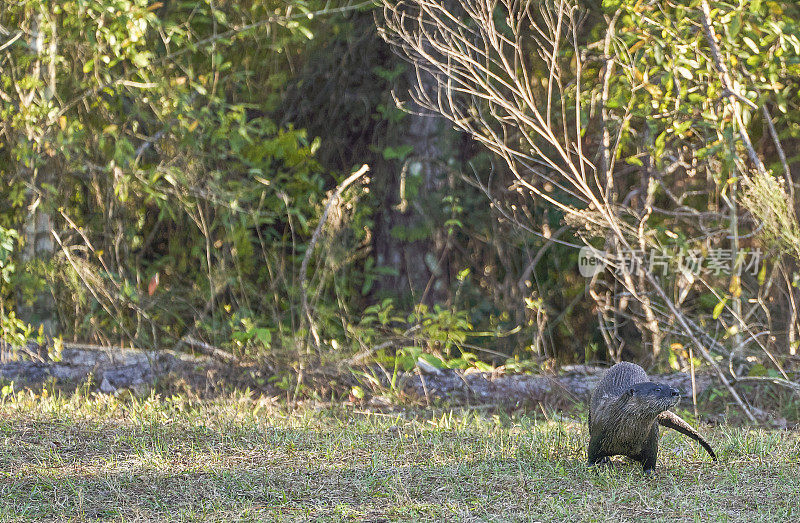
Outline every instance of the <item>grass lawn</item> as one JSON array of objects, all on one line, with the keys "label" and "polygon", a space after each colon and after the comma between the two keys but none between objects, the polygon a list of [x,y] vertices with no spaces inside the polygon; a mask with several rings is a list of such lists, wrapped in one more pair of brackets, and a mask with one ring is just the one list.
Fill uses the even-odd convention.
[{"label": "grass lawn", "polygon": [[375,414],[345,407],[308,407],[290,412],[267,401],[233,398],[202,403],[180,399],[119,400],[104,396],[36,397],[22,392],[0,404],[0,521],[86,519],[129,521],[158,520],[190,521],[351,520],[575,521],[580,520],[797,520],[800,516],[800,438],[798,432],[727,428],[702,428],[721,460],[715,465],[697,444],[676,433],[663,430],[657,473],[645,478],[639,465],[619,459],[606,468],[589,469],[584,465],[587,430],[579,420],[489,414],[484,410],[409,410]]}]

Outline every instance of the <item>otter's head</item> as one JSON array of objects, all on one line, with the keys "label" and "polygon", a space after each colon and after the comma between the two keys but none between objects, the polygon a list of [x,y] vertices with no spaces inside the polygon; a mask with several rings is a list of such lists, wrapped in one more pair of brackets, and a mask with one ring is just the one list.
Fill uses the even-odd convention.
[{"label": "otter's head", "polygon": [[678,403],[680,399],[680,392],[666,384],[650,382],[643,382],[632,386],[626,393],[628,397],[628,408],[639,413],[654,416],[672,407]]}]

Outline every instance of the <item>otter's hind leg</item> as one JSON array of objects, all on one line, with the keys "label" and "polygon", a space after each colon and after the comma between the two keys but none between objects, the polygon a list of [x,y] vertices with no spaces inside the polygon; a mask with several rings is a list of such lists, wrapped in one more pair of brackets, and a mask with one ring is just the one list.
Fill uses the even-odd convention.
[{"label": "otter's hind leg", "polygon": [[642,452],[635,459],[642,464],[645,474],[651,474],[654,470],[656,465],[658,448],[658,440],[659,434],[658,429],[658,425],[654,424],[644,446]]}]

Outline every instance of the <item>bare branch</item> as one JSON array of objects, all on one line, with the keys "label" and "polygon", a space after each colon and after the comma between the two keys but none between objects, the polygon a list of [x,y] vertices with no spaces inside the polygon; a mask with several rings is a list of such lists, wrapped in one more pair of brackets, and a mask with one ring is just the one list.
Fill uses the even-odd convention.
[{"label": "bare branch", "polygon": [[327,220],[330,210],[341,194],[345,189],[359,178],[369,171],[369,166],[365,164],[359,169],[339,184],[329,199],[327,204],[309,243],[302,261],[300,270],[301,296],[302,306],[317,349],[319,349],[321,341],[308,304],[307,279],[308,265],[312,254],[321,234],[323,227]]},{"label": "bare branch", "polygon": [[[383,20],[378,22],[382,37],[415,67],[417,81],[409,94],[419,107],[442,115],[503,159],[517,180],[515,185],[565,213],[567,223],[610,236],[619,249],[633,254],[632,243],[643,247],[645,222],[652,209],[652,201],[642,216],[616,204],[614,191],[609,189],[614,157],[611,142],[604,114],[603,165],[599,171],[583,152],[581,101],[581,82],[583,57],[577,43],[582,14],[575,0],[557,0],[533,3],[528,0],[383,0]],[[668,309],[751,421],[755,419],[675,303],[666,294],[657,279],[638,258],[632,261],[645,271],[637,283],[625,268],[616,276],[623,288],[647,310],[647,327],[658,335],[656,309],[646,287],[651,285]],[[606,58],[606,85],[613,63],[608,58],[613,20],[604,47]],[[624,216],[637,216],[638,225],[631,225]],[[478,183],[489,196],[488,184]],[[555,111],[561,115],[558,121],[550,117]],[[496,206],[504,214],[503,205]],[[545,185],[557,188],[544,190]]]}]

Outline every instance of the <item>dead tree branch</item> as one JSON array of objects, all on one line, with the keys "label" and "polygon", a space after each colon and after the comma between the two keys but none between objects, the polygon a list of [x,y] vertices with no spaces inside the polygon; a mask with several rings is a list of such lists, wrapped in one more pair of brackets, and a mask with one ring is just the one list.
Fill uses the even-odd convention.
[{"label": "dead tree branch", "polygon": [[[632,225],[624,217],[636,214],[616,202],[608,188],[607,173],[600,173],[584,151],[581,106],[583,57],[577,44],[583,14],[575,0],[532,1],[500,0],[383,0],[383,20],[378,23],[384,39],[415,68],[417,81],[409,93],[413,101],[422,108],[442,115],[503,159],[515,177],[517,186],[564,213],[568,224],[593,235],[610,237],[645,274],[638,284],[626,267],[619,267],[619,283],[642,307],[649,308],[651,291],[641,285],[651,286],[750,419],[755,419],[709,352],[691,328],[687,320],[631,245],[639,245],[644,224]],[[656,321],[652,313],[649,322]]]}]

